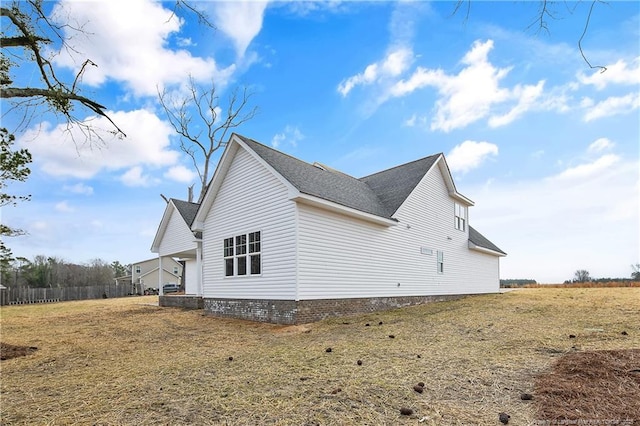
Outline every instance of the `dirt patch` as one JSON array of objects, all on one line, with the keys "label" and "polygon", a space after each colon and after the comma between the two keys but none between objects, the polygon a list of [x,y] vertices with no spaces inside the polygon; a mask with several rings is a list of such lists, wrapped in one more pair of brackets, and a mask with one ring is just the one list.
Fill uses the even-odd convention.
[{"label": "dirt patch", "polygon": [[0,360],[7,360],[23,356],[29,355],[35,352],[39,348],[35,347],[23,346],[18,346],[4,343],[0,342]]},{"label": "dirt patch", "polygon": [[557,359],[550,372],[537,376],[535,383],[535,402],[537,409],[538,425],[592,424],[623,425],[628,426],[640,424],[640,349],[630,349],[628,350],[608,350],[571,353]]}]

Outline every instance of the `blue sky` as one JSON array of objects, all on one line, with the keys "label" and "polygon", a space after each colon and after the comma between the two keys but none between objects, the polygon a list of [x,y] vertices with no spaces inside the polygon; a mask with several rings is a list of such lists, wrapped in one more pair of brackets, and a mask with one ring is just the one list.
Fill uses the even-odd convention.
[{"label": "blue sky", "polygon": [[[12,192],[32,194],[32,201],[2,209],[2,222],[29,231],[29,235],[7,240],[15,255],[31,258],[39,253],[80,263],[95,258],[126,263],[153,257],[150,246],[165,205],[159,194],[184,199],[195,175],[157,101],[157,88],[180,93],[189,74],[201,85],[215,84],[223,104],[235,87],[250,87],[259,114],[238,132],[309,162],[318,161],[358,177],[443,151],[459,191],[477,203],[470,210],[470,223],[510,255],[501,260],[501,278],[532,278],[542,282],[562,282],[579,269],[588,269],[593,277],[630,276],[632,263],[639,263],[640,9],[638,2],[597,3],[582,45],[590,63],[608,67],[604,73],[589,68],[577,48],[591,3],[562,3],[551,7],[556,19],[546,18],[548,31],[540,31],[535,21],[539,2],[472,2],[468,15],[465,8],[453,15],[454,2],[198,2],[216,26],[216,31],[198,25],[191,15],[169,20],[172,4],[141,0],[133,2],[47,2],[51,15],[70,17],[87,31],[68,41],[78,53],[52,46],[56,66],[69,81],[87,57],[97,65],[84,72],[82,92],[105,105],[128,138],[89,144],[45,113],[34,114],[27,129],[18,134],[18,143],[32,151],[34,161],[29,182],[11,186]],[[3,106],[3,126],[15,126],[21,116]],[[32,68],[22,67],[15,78],[20,81],[35,79]],[[78,109],[78,116],[104,128],[105,124]]]}]

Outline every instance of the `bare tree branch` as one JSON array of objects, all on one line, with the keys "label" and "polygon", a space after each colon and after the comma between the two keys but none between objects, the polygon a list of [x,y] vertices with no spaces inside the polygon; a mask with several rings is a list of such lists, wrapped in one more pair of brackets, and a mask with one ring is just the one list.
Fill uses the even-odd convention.
[{"label": "bare tree branch", "polygon": [[593,0],[588,13],[583,32],[578,42],[579,50],[584,60],[589,66],[592,69],[596,68],[601,70],[601,73],[605,72],[608,69],[604,66],[596,65],[592,65],[585,55],[582,46],[582,42],[587,32],[589,25],[590,19],[592,15],[595,4],[600,0]]},{"label": "bare tree branch", "polygon": [[[79,71],[70,87],[58,79],[55,70],[50,61],[43,57],[40,44],[52,42],[46,37],[38,35],[31,27],[34,21],[41,21],[63,41],[63,45],[66,45],[56,26],[47,18],[42,10],[41,2],[34,0],[30,0],[23,3],[14,3],[12,7],[0,7],[0,16],[9,20],[14,29],[18,32],[18,36],[2,37],[2,63],[0,91],[0,99],[39,99],[46,103],[56,112],[66,117],[68,129],[71,124],[77,124],[88,137],[98,134],[89,126],[72,115],[73,103],[78,103],[98,115],[107,119],[115,129],[113,133],[126,136],[124,132],[119,128],[106,112],[106,107],[95,101],[78,93],[77,85],[83,74],[87,65],[95,65],[92,61],[86,60]],[[36,88],[30,87],[6,87],[13,83],[9,75],[10,62],[5,57],[6,48],[23,48],[31,55],[39,73],[43,87]],[[27,113],[29,108],[40,103],[28,101],[15,104]],[[23,4],[29,6],[30,15],[26,14],[21,8]]]},{"label": "bare tree branch", "polygon": [[[561,18],[554,13],[552,6],[558,2],[547,0],[538,0],[538,10],[533,21],[527,26],[527,30],[535,27],[538,33],[542,31],[550,33],[548,19],[556,20]],[[592,0],[585,22],[583,31],[578,41],[578,49],[584,61],[591,69],[597,68],[604,72],[608,69],[600,65],[592,65],[585,54],[582,43],[587,33],[594,8],[596,3],[606,3],[601,0]],[[457,14],[466,2],[466,12],[464,20],[465,24],[469,18],[470,12],[471,0],[457,0],[453,10],[452,15]],[[566,0],[564,3],[567,7],[567,11],[571,14],[574,13],[578,6],[582,2],[576,2],[573,8],[568,7]]]}]

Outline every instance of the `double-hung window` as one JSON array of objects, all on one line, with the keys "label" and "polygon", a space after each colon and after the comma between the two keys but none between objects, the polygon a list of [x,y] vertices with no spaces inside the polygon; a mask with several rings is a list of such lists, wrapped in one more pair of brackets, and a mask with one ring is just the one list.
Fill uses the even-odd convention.
[{"label": "double-hung window", "polygon": [[443,274],[444,272],[444,255],[442,251],[437,251],[437,271],[439,274]]},{"label": "double-hung window", "polygon": [[225,276],[229,277],[234,276],[257,275],[261,274],[261,232],[257,231],[224,239],[223,248]]},{"label": "double-hung window", "polygon": [[462,231],[466,231],[467,211],[467,207],[457,203],[454,203],[454,217],[455,215],[454,222],[455,228]]}]

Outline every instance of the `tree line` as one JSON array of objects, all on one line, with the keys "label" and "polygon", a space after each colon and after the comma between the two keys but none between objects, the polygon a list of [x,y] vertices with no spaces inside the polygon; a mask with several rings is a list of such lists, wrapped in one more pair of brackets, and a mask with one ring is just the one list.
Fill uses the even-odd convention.
[{"label": "tree line", "polygon": [[57,257],[51,257],[43,255],[37,255],[31,260],[19,256],[12,262],[2,265],[1,276],[1,283],[6,287],[56,288],[71,287],[80,287],[113,284],[115,278],[130,274],[131,265],[124,265],[117,261],[109,263],[101,259],[94,259],[84,264],[77,264],[71,263]]}]

